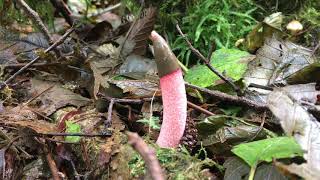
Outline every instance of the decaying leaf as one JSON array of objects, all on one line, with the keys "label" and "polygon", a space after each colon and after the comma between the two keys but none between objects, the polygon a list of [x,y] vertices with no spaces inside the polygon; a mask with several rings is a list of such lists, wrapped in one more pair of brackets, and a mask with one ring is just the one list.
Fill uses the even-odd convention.
[{"label": "decaying leaf", "polygon": [[157,83],[152,82],[145,80],[111,80],[113,81],[109,81],[114,84],[123,90],[124,93],[129,93],[133,96],[142,97],[152,97],[155,92],[161,93],[160,92],[159,87]]},{"label": "decaying leaf", "polygon": [[230,157],[225,161],[223,165],[226,170],[224,176],[224,180],[242,180],[242,177],[249,173],[250,169],[250,168],[244,161],[237,157]]},{"label": "decaying leaf", "polygon": [[287,78],[287,82],[290,84],[302,84],[315,82],[319,82],[320,80],[320,63],[318,62],[317,62],[309,65],[298,71]]},{"label": "decaying leaf", "polygon": [[146,51],[147,43],[147,41],[152,30],[153,30],[156,18],[156,12],[157,14],[156,8],[152,7],[151,7],[144,10],[139,19],[135,21],[132,27],[129,31],[128,37],[127,40],[131,40],[136,43],[135,44],[133,51],[134,54],[140,55],[144,55]]},{"label": "decaying leaf", "polygon": [[320,172],[318,171],[316,171],[312,168],[310,168],[310,165],[306,163],[298,164],[293,163],[289,165],[284,164],[280,162],[275,162],[275,165],[280,168],[290,172],[290,173],[298,175],[307,180],[316,180],[320,179]]},{"label": "decaying leaf", "polygon": [[305,48],[288,41],[277,40],[275,36],[271,38],[266,40],[264,46],[257,51],[257,55],[256,59],[251,62],[249,66],[248,70],[244,76],[245,83],[248,85],[251,83],[253,83],[265,86],[272,85],[275,83],[286,82],[286,78],[297,72],[303,68],[315,62],[315,59],[311,57],[311,50]]},{"label": "decaying leaf", "polygon": [[71,105],[77,107],[85,106],[86,105],[92,102],[91,101],[91,100],[86,98],[67,89],[63,88],[61,84],[55,82],[51,82],[38,80],[33,78],[32,80],[31,78],[31,90],[34,95],[38,95],[42,93],[49,88],[52,87],[51,89],[47,91],[38,98],[42,103],[38,110],[39,112],[43,112],[44,113],[48,116],[50,115],[58,109],[67,105]]},{"label": "decaying leaf", "polygon": [[156,75],[157,71],[157,69],[155,61],[144,57],[137,55],[132,54],[134,55],[129,55],[120,67],[119,72],[122,75],[126,75],[134,73],[138,73],[152,75]]},{"label": "decaying leaf", "polygon": [[271,37],[275,34],[281,36],[285,33],[281,33],[281,25],[283,20],[283,16],[281,12],[276,12],[278,13],[274,13],[267,17],[265,17],[264,21],[257,24],[249,34],[247,35],[246,40],[246,47],[250,52],[254,52],[263,45],[266,39]]},{"label": "decaying leaf", "polygon": [[[244,75],[244,83],[248,86],[252,83],[264,86],[271,86],[277,84],[287,84],[287,79],[303,68],[315,62],[315,59],[311,55],[311,51],[305,48],[288,41],[277,40],[275,36],[272,37],[266,40],[264,46],[257,51],[257,56],[254,60],[249,63],[247,72]],[[265,102],[265,97],[262,97],[270,92],[270,91],[265,90],[252,87],[247,88],[253,92],[257,92],[248,95],[249,98],[259,101]]]},{"label": "decaying leaf", "polygon": [[98,98],[96,96],[99,91],[100,86],[104,88],[108,88],[109,86],[108,82],[109,80],[109,74],[112,69],[116,66],[117,66],[120,61],[119,56],[119,49],[115,47],[111,44],[104,44],[97,49],[98,52],[109,58],[105,58],[95,55],[97,54],[92,54],[92,56],[90,56],[88,61],[94,76],[94,83],[93,94],[96,99]]},{"label": "decaying leaf", "polygon": [[0,115],[0,120],[1,124],[5,124],[5,125],[17,127],[21,129],[30,129],[34,132],[42,134],[48,133],[57,132],[57,128],[55,124],[47,122],[48,121],[40,120],[38,119],[36,114],[27,108],[23,108],[23,109],[19,106],[12,109],[8,110]]},{"label": "decaying leaf", "polygon": [[267,102],[269,107],[272,112],[279,120],[283,129],[287,135],[292,135],[300,145],[304,151],[304,157],[308,163],[302,168],[307,168],[311,172],[315,171],[319,173],[320,171],[320,150],[319,146],[320,142],[319,136],[320,130],[320,124],[304,107],[300,105],[299,101],[296,100],[292,97],[286,92],[282,90],[275,90],[269,94]]}]

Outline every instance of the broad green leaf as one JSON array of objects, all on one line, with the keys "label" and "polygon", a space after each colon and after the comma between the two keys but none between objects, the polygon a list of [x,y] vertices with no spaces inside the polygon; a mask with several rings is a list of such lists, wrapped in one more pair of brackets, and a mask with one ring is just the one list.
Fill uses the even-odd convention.
[{"label": "broad green leaf", "polygon": [[[247,63],[244,63],[244,61],[249,55],[247,52],[235,49],[220,49],[216,51],[215,51],[213,56],[211,60],[211,65],[215,68],[220,72],[225,74],[229,77],[235,80],[239,80],[247,69]],[[190,83],[199,86],[203,87],[207,87],[213,85],[214,85],[215,81],[220,80],[220,78],[213,73],[206,65],[197,65],[195,66],[189,70],[185,77],[185,80]]]},{"label": "broad green leaf", "polygon": [[258,163],[262,161],[271,162],[273,158],[288,158],[296,156],[301,156],[303,152],[301,148],[292,137],[279,137],[275,138],[271,138],[263,140],[242,144],[235,146],[232,150],[232,152],[241,158],[252,167],[256,166]]},{"label": "broad green leaf", "polygon": [[[66,123],[66,133],[81,133],[81,126],[79,124],[71,122],[72,121],[68,121],[64,122]],[[69,142],[73,142],[75,143],[80,141],[81,137],[77,136],[66,136],[65,139],[65,141]]]}]

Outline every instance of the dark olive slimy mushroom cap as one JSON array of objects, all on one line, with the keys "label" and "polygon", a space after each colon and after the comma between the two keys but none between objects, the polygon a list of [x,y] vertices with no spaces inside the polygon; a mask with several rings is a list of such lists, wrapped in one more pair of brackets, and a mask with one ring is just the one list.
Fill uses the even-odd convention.
[{"label": "dark olive slimy mushroom cap", "polygon": [[171,50],[166,42],[157,32],[153,31],[152,32],[150,38],[152,40],[153,44],[155,60],[157,65],[158,73],[158,74],[160,78],[177,70],[180,69],[178,62],[178,60]]}]

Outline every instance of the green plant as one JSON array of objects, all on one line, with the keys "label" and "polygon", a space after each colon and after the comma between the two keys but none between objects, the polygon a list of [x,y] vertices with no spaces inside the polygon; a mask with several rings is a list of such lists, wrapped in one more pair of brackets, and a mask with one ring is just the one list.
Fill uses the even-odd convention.
[{"label": "green plant", "polygon": [[[192,41],[195,48],[199,49],[203,54],[207,54],[209,47],[209,45],[213,43],[218,48],[229,48],[234,47],[235,42],[249,32],[256,23],[256,20],[250,15],[258,8],[249,0],[227,0],[219,1],[205,0],[196,2],[191,6],[187,6],[186,16],[182,18],[180,25],[182,30],[188,37]],[[179,51],[178,58],[183,60],[184,64],[189,65],[189,62],[191,51],[184,41],[182,37],[177,37],[172,43],[173,50]]]},{"label": "green plant", "polygon": [[[0,23],[3,24],[10,24],[16,21],[19,23],[24,23],[29,22],[28,19],[23,12],[15,7],[13,3],[7,3],[3,0],[0,0],[0,15],[1,15],[0,19]],[[26,0],[26,2],[32,9],[36,11],[45,23],[51,28],[53,28],[54,24],[54,8],[50,2],[49,0]]]},{"label": "green plant", "polygon": [[[212,167],[214,166],[220,170],[218,171],[222,171],[222,166],[218,165],[212,160],[206,157],[207,154],[204,148],[201,148],[197,154],[193,156],[184,148],[179,149],[165,148],[161,148],[153,143],[149,142],[149,140],[145,139],[149,146],[153,147],[155,149],[157,158],[160,163],[162,168],[166,170],[167,179],[206,179],[205,175],[201,171],[206,167]],[[130,170],[130,174],[132,178],[136,177],[140,177],[141,175],[145,174],[146,170],[145,167],[145,163],[141,156],[135,152],[129,157],[131,157],[128,163]],[[204,160],[199,159],[200,153],[206,155]]]},{"label": "green plant", "polygon": [[300,146],[293,137],[277,137],[275,138],[271,138],[252,142],[248,143],[240,144],[236,146],[232,149],[232,152],[244,160],[251,168],[249,180],[253,180],[255,171],[258,164],[263,161],[267,162],[271,162],[275,158],[279,159],[282,158],[289,158],[297,156],[302,156],[303,152]]}]

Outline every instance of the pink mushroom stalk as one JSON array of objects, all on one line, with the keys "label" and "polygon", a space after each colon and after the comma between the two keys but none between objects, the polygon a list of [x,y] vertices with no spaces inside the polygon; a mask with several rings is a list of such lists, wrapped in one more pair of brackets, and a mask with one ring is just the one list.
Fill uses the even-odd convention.
[{"label": "pink mushroom stalk", "polygon": [[173,148],[178,146],[183,135],[185,130],[187,114],[187,102],[185,86],[181,70],[177,62],[178,61],[176,57],[171,50],[164,39],[160,35],[153,30],[150,37],[153,43],[155,58],[157,64],[158,72],[160,79],[160,87],[162,95],[163,109],[163,120],[159,136],[157,140],[157,144],[161,147],[168,148]]}]

